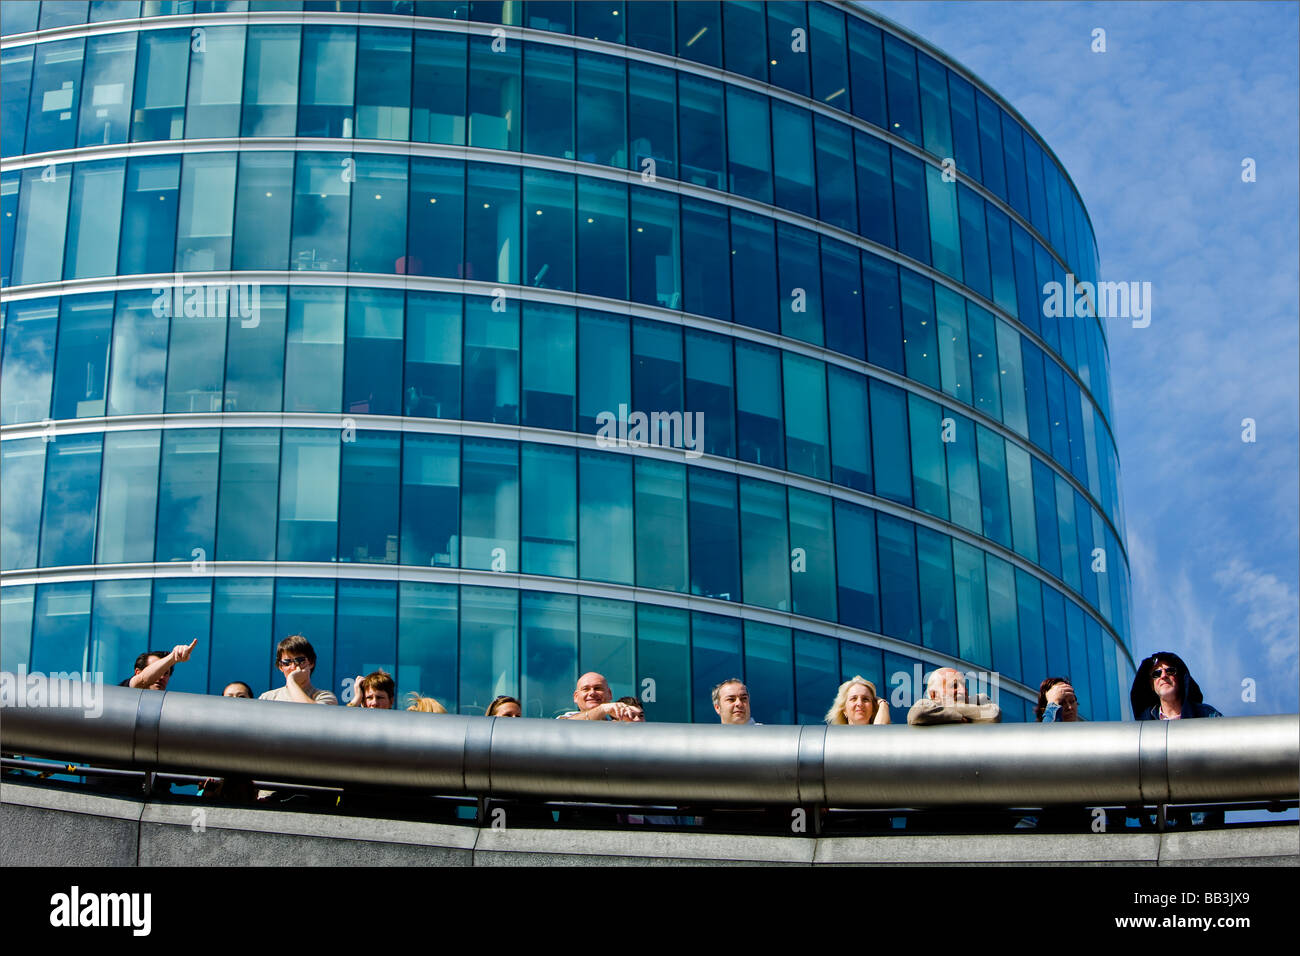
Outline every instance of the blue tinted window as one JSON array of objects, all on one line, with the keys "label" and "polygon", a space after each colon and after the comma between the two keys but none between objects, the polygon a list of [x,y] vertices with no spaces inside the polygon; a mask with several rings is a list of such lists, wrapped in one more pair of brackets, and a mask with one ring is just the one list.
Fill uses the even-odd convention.
[{"label": "blue tinted window", "polygon": [[872,490],[870,423],[867,382],[866,377],[830,364],[827,369],[830,416],[832,479],[835,483],[867,492]]},{"label": "blue tinted window", "polygon": [[67,219],[72,166],[66,164],[60,169],[56,166],[53,181],[48,180],[48,167],[23,170],[13,243],[12,284],[17,285],[58,280],[62,276],[64,231]]},{"label": "blue tinted window", "polygon": [[407,193],[407,161],[406,157],[356,156],[355,183],[351,197],[351,222],[365,223],[364,231],[359,230],[351,245],[349,271],[392,274],[405,272]]},{"label": "blue tinted window", "polygon": [[771,203],[773,198],[772,167],[772,149],[773,139],[769,130],[769,98],[728,85],[726,92],[729,151],[728,156],[728,191],[763,202]]},{"label": "blue tinted window", "polygon": [[637,457],[635,461],[636,579],[637,586],[685,592],[688,588],[687,569],[688,562],[686,477],[684,465]]},{"label": "blue tinted window", "polygon": [[403,436],[402,496],[401,507],[402,521],[400,563],[405,565],[455,567],[459,565],[458,540],[460,454],[459,439],[430,435],[408,434]]},{"label": "blue tinted window", "polygon": [[525,5],[524,27],[560,33],[572,33],[574,12],[572,0],[528,0]]},{"label": "blue tinted window", "polygon": [[631,358],[628,320],[624,317],[582,310],[579,315],[578,369],[579,399],[579,430],[595,434],[599,418],[604,412],[617,418],[619,404],[629,404],[631,400]]},{"label": "blue tinted window", "polygon": [[464,392],[463,415],[470,420],[517,424],[519,419],[519,302],[507,303],[504,312],[493,308],[495,300],[479,297],[470,297],[465,299],[464,372]]},{"label": "blue tinted window", "polygon": [[628,257],[627,187],[620,183],[612,183],[580,176],[577,189],[578,203],[577,248],[578,258],[578,292],[626,300],[628,293]]},{"label": "blue tinted window", "polygon": [[877,515],[877,533],[882,604],[882,632],[910,643],[919,645],[921,641],[918,598],[917,569],[914,530],[910,522],[881,513]]},{"label": "blue tinted window", "polygon": [[924,146],[927,151],[943,159],[952,157],[952,133],[948,97],[947,70],[935,60],[923,53],[917,52],[917,59]]},{"label": "blue tinted window", "polygon": [[412,73],[412,42],[410,32],[405,30],[373,29],[362,27],[360,31],[357,58],[357,80],[355,96],[355,135],[359,138],[407,141],[410,130],[410,104]]},{"label": "blue tinted window", "polygon": [[957,169],[977,181],[981,181],[979,130],[977,125],[974,88],[969,82],[950,71],[948,75],[954,153]]},{"label": "blue tinted window", "polygon": [[677,109],[675,75],[672,71],[648,65],[628,62],[628,79],[629,168],[641,172],[643,176],[678,178],[676,125]]},{"label": "blue tinted window", "polygon": [[777,309],[779,300],[773,220],[734,210],[731,214],[732,283],[734,318],[739,323],[774,332],[778,330]]},{"label": "blue tinted window", "polygon": [[464,35],[435,33],[417,30],[414,37],[412,107],[412,141],[464,145],[466,141],[467,67],[467,39]]},{"label": "blue tinted window", "polygon": [[1022,680],[1031,684],[1043,677],[1050,676],[1047,670],[1046,648],[1044,639],[1041,583],[1025,570],[1016,568],[1015,575],[1016,613],[1018,622]]},{"label": "blue tinted window", "polygon": [[1073,490],[1065,479],[1059,475],[1055,475],[1055,494],[1062,563],[1062,578],[1070,587],[1077,591],[1081,589],[1079,545],[1076,532]]},{"label": "blue tinted window", "polygon": [[132,108],[132,141],[173,140],[182,138],[185,118],[185,108],[191,36],[189,28],[173,30],[140,32],[135,72],[135,87]]},{"label": "blue tinted window", "polygon": [[346,271],[351,184],[353,177],[346,174],[354,162],[353,158],[331,153],[304,153],[297,153],[297,164],[290,268],[297,270],[324,271]]},{"label": "blue tinted window", "polygon": [[819,186],[818,191],[819,217],[822,221],[855,232],[858,226],[854,173],[854,161],[851,130],[846,126],[817,115],[814,120],[816,135],[816,176]]},{"label": "blue tinted window", "polygon": [[743,674],[742,637],[742,624],[740,619],[696,612],[692,614],[691,627],[693,698],[696,722],[703,722],[713,715],[712,688],[727,677]]},{"label": "blue tinted window", "polygon": [[172,272],[174,262],[181,156],[132,158],[128,163],[118,268],[118,274],[130,274]]},{"label": "blue tinted window", "polygon": [[981,148],[982,181],[989,190],[1005,201],[1007,197],[1005,172],[1001,139],[1001,113],[996,104],[984,93],[977,90],[976,95]]},{"label": "blue tinted window", "polygon": [[[136,57],[137,33],[127,33],[88,38],[84,79],[86,94],[82,99],[78,142],[79,146],[102,145],[126,142],[128,138],[131,106],[127,90],[131,89]],[[10,66],[7,50],[5,64],[7,71]],[[32,48],[28,47],[26,55],[30,58]]]},{"label": "blue tinted window", "polygon": [[908,455],[898,454],[899,450],[907,447],[908,429],[905,394],[902,390],[875,379],[869,381],[873,459],[876,495],[911,506],[912,502],[912,480]]},{"label": "blue tinted window", "polygon": [[541,44],[526,43],[524,50],[524,93],[523,152],[573,159],[574,153],[574,52]]},{"label": "blue tinted window", "polygon": [[494,49],[495,38],[487,32],[469,37],[469,85],[468,90],[469,146],[509,150],[520,150],[521,43],[507,43],[504,50]]},{"label": "blue tinted window", "polygon": [[846,625],[872,631],[880,631],[879,590],[877,580],[875,521],[873,511],[837,499],[834,503],[838,607],[840,622]]},{"label": "blue tinted window", "polygon": [[343,379],[345,312],[344,290],[339,288],[296,287],[291,290],[285,350],[284,393],[284,411],[334,412],[340,409]]},{"label": "blue tinted window", "polygon": [[467,277],[464,250],[465,194],[465,164],[460,162],[412,157],[410,168],[407,258],[396,271],[412,274],[462,278]]},{"label": "blue tinted window", "polygon": [[927,164],[926,170],[931,251],[934,267],[960,281],[962,277],[962,246],[958,214],[956,184],[944,182],[940,170]]},{"label": "blue tinted window", "polygon": [[[335,647],[335,582],[331,580],[280,578],[275,581],[273,618],[271,600],[271,582],[267,580],[235,580],[232,587],[223,587],[224,581],[217,581],[217,614],[214,619],[213,636],[214,648],[220,648],[219,629],[227,631],[234,641],[248,641],[252,645],[242,660],[254,659],[258,651],[266,655],[270,687],[284,687],[287,679],[274,662],[276,642],[287,635],[301,634],[311,642],[317,658],[310,680],[314,686],[333,690],[338,697],[344,693],[344,685],[350,689],[353,675],[349,675],[347,685],[332,682]],[[217,656],[213,654],[213,679],[218,675]],[[231,665],[238,665],[240,661],[231,654]],[[240,623],[247,624],[247,633],[241,632]],[[229,623],[223,629],[223,618]],[[246,602],[242,608],[239,604],[241,599]]]},{"label": "blue tinted window", "polygon": [[575,425],[576,341],[575,315],[573,308],[535,303],[524,303],[521,341],[523,345],[522,371],[523,425],[572,431]]},{"label": "blue tinted window", "polygon": [[[71,148],[75,145],[79,98],[82,92],[82,74],[85,39],[41,43],[36,46],[34,71],[32,75],[29,112],[24,152],[35,153]],[[184,68],[182,63],[181,74],[183,78]]]},{"label": "blue tinted window", "polygon": [[730,321],[732,315],[731,286],[727,280],[731,267],[730,244],[727,210],[723,206],[682,197],[681,203],[682,257],[684,311]]},{"label": "blue tinted window", "polygon": [[[338,560],[350,562],[397,564],[400,526],[398,520],[400,456],[401,436],[394,432],[357,431],[350,441],[341,443],[341,459],[338,483]],[[324,449],[314,450],[312,454],[322,454]],[[328,485],[330,476],[324,476]]]},{"label": "blue tinted window", "polygon": [[614,43],[624,43],[624,27],[626,22],[625,5],[621,0],[604,0],[598,3],[578,3],[576,7],[577,21],[577,35]]},{"label": "blue tinted window", "polygon": [[244,66],[245,30],[243,26],[214,26],[203,28],[202,50],[191,44],[185,128],[186,138],[227,137],[239,136],[240,112]]},{"label": "blue tinted window", "polygon": [[296,130],[298,97],[298,65],[300,61],[301,29],[298,25],[252,25],[248,27],[244,68],[244,104],[240,130],[243,136],[292,136]]},{"label": "blue tinted window", "polygon": [[739,484],[740,519],[744,603],[786,611],[790,610],[790,544],[788,536],[785,486],[770,482],[741,478]]},{"label": "blue tinted window", "polygon": [[943,416],[940,406],[915,394],[908,393],[908,417],[910,429],[911,460],[915,506],[922,511],[944,519],[948,517],[948,494],[946,470]]},{"label": "blue tinted window", "polygon": [[88,3],[84,0],[47,0],[41,6],[41,13],[39,28],[43,30],[66,25],[86,23],[87,17]]},{"label": "blue tinted window", "polygon": [[302,39],[301,73],[299,87],[298,136],[350,137],[354,135],[353,122],[354,85],[356,62],[357,31],[355,27],[339,26],[304,26]]},{"label": "blue tinted window", "polygon": [[[199,640],[186,666],[175,668],[167,689],[198,693],[209,691],[219,694],[225,685],[212,689],[208,681],[209,661],[211,654],[212,581],[208,579],[191,580],[181,579],[155,579],[153,585],[149,648],[163,648],[179,639]],[[258,679],[263,672],[259,671],[242,678],[250,684],[254,696],[266,689],[265,684]],[[264,651],[259,647],[256,652],[259,657]]]},{"label": "blue tinted window", "polygon": [[55,368],[51,418],[66,419],[104,415],[113,306],[112,294],[68,297],[62,300],[59,340]]},{"label": "blue tinted window", "polygon": [[629,45],[666,54],[672,54],[674,49],[674,8],[675,4],[658,0],[639,0],[627,5],[626,14],[628,21],[627,28],[627,41]]},{"label": "blue tinted window", "polygon": [[286,429],[283,434],[281,451],[282,455],[278,519],[279,529],[277,556],[280,561],[335,561],[337,549],[337,517],[339,497],[339,463],[341,443],[333,430],[315,429]]},{"label": "blue tinted window", "polygon": [[54,368],[55,347],[60,299],[15,301],[7,306],[2,367],[3,374],[0,378],[0,421],[4,424],[39,421],[48,417]]},{"label": "blue tinted window", "polygon": [[[680,178],[684,181],[716,189],[723,188],[725,144],[723,93],[722,85],[711,80],[689,76],[683,73],[678,75],[679,126],[681,161]],[[707,3],[694,3],[679,7],[680,15],[711,5]],[[690,57],[690,50],[680,51],[680,55]],[[684,17],[679,16],[679,26]]]},{"label": "blue tinted window", "polygon": [[1092,512],[1083,496],[1076,490],[1073,494],[1075,524],[1081,569],[1081,590],[1084,597],[1093,607],[1098,606],[1098,586],[1096,573],[1092,570],[1093,556]]},{"label": "blue tinted window", "polygon": [[1010,204],[1025,218],[1029,218],[1030,210],[1025,172],[1024,154],[1022,148],[1022,131],[1018,124],[1005,112],[1001,112],[1002,141],[1007,177],[1007,193]]},{"label": "blue tinted window", "polygon": [[113,275],[115,271],[124,182],[125,160],[107,161],[75,164],[74,170],[64,267],[64,278],[71,279]]},{"label": "blue tinted window", "polygon": [[814,179],[814,154],[811,115],[808,111],[772,100],[772,134],[775,186],[775,201],[777,205],[810,216],[816,216],[816,189]]},{"label": "blue tinted window", "polygon": [[1006,442],[1007,478],[1010,497],[1010,517],[1015,551],[1030,561],[1037,562],[1038,554],[1031,459],[1027,452],[1015,444]]},{"label": "blue tinted window", "polygon": [[397,665],[396,680],[399,687],[435,698],[451,713],[457,713],[458,667],[458,587],[451,585],[429,584],[417,582],[400,582],[399,587]]},{"label": "blue tinted window", "polygon": [[188,154],[183,160],[176,243],[175,268],[177,272],[225,271],[229,269],[231,261],[236,162],[235,153],[218,154]]},{"label": "blue tinted window", "polygon": [[350,414],[399,414],[400,409],[403,321],[403,293],[397,290],[357,289],[349,289],[345,351],[344,412]]},{"label": "blue tinted window", "polygon": [[866,318],[867,360],[873,364],[902,374],[904,370],[904,349],[899,298],[898,266],[887,260],[865,252],[861,255]]},{"label": "blue tinted window", "polygon": [[[0,502],[6,518],[0,526],[0,568],[7,570],[15,568],[31,568],[37,566],[37,549],[40,524],[39,503],[42,498],[46,450],[49,444],[39,437],[4,442],[0,447],[0,467],[4,474],[4,481],[0,485]],[[7,617],[5,645],[10,643]],[[7,587],[4,592],[6,599],[12,589]]]},{"label": "blue tinted window", "polygon": [[984,215],[984,201],[971,189],[959,183],[958,192],[961,233],[961,249],[965,284],[986,298],[992,298],[992,293]]},{"label": "blue tinted window", "polygon": [[817,237],[808,231],[783,223],[777,223],[779,285],[781,306],[781,334],[819,345],[824,341],[819,251]]},{"label": "blue tinted window", "polygon": [[769,65],[771,83],[803,95],[809,95],[809,55],[807,45],[807,25],[805,4],[801,2],[786,3],[768,3],[767,8]]},{"label": "blue tinted window", "polygon": [[792,488],[788,490],[793,612],[832,621],[837,620],[836,593],[835,537],[831,498]]},{"label": "blue tinted window", "polygon": [[854,16],[848,16],[847,29],[853,109],[854,114],[883,129],[886,125],[886,104],[883,54],[879,29]]},{"label": "blue tinted window", "polygon": [[855,131],[859,233],[865,237],[891,247],[895,245],[892,180],[890,170],[888,145],[859,131]]},{"label": "blue tinted window", "polygon": [[863,360],[866,355],[862,315],[863,301],[858,253],[856,249],[838,241],[821,237],[821,259],[825,312],[825,325],[826,347]]},{"label": "blue tinted window", "polygon": [[[633,394],[632,409],[648,417],[657,412],[672,412],[683,409],[683,359],[681,330],[675,326],[639,319],[633,319]],[[650,418],[647,434],[651,444],[682,446],[682,433],[674,434],[671,420]],[[629,438],[634,424],[629,422]]]},{"label": "blue tinted window", "polygon": [[[366,674],[382,668],[392,674],[396,667],[397,582],[340,580],[338,584],[336,644],[333,687],[342,692],[356,676]],[[323,685],[327,672],[318,665],[317,683]]]},{"label": "blue tinted window", "polygon": [[941,386],[944,392],[969,405],[973,400],[970,371],[970,352],[967,328],[967,311],[965,299],[945,286],[935,285],[934,292],[938,326],[937,331]]},{"label": "blue tinted window", "polygon": [[87,649],[91,619],[91,605],[92,583],[86,582],[39,585],[36,588],[35,612],[32,633],[30,666],[33,671],[53,672],[62,671],[82,672],[87,669]]},{"label": "blue tinted window", "polygon": [[915,51],[910,45],[890,34],[884,34],[884,56],[888,98],[888,109],[889,130],[913,143],[921,145],[921,122],[917,86]]},{"label": "blue tinted window", "polygon": [[461,536],[462,545],[461,566],[483,570],[515,571],[519,569],[519,531],[518,527],[519,487],[518,443],[465,437],[462,444]]},{"label": "blue tinted window", "polygon": [[919,525],[916,529],[917,564],[922,626],[922,639],[925,647],[953,656],[958,654],[957,612],[953,581],[952,540],[946,535]]},{"label": "blue tinted window", "polygon": [[40,556],[40,565],[44,567],[87,564],[92,564],[100,474],[102,436],[98,434],[62,436],[47,446]]},{"label": "blue tinted window", "polygon": [[763,3],[744,0],[733,0],[722,5],[725,68],[731,72],[740,73],[763,82],[767,82],[766,31],[766,20]]},{"label": "blue tinted window", "polygon": [[[1080,711],[1086,718],[1097,719],[1098,715],[1094,714],[1091,690],[1092,686],[1085,620],[1085,615],[1080,607],[1068,598],[1065,602],[1065,613],[1070,662],[1069,674],[1079,700]],[[1100,660],[1094,663],[1100,667]]]},{"label": "blue tinted window", "polygon": [[1009,549],[1012,543],[1010,513],[1008,499],[1005,442],[1001,436],[982,425],[977,425],[977,449],[980,478],[981,508],[984,535]]},{"label": "blue tinted window", "polygon": [[950,513],[952,522],[977,533],[981,531],[981,504],[975,426],[972,421],[945,408],[945,416],[952,419],[951,441],[946,443]]},{"label": "blue tinted window", "polygon": [[635,678],[636,641],[635,636],[635,605],[629,602],[582,597],[580,601],[579,670],[585,673],[592,670],[605,675],[616,698],[630,693],[640,687]]},{"label": "blue tinted window", "polygon": [[941,383],[939,371],[938,340],[931,281],[910,270],[901,270],[900,275],[904,344],[908,377],[937,389]]},{"label": "blue tinted window", "polygon": [[986,205],[985,209],[988,231],[987,237],[992,278],[992,297],[998,306],[1014,317],[1018,315],[1018,305],[1009,217],[991,205]]},{"label": "blue tinted window", "polygon": [[159,467],[160,432],[156,430],[109,433],[104,436],[102,475],[96,546],[96,562],[103,564],[116,564],[132,562],[148,562],[152,559]]},{"label": "blue tinted window", "polygon": [[677,16],[677,56],[714,66],[721,66],[721,46],[722,42],[719,4],[710,0],[675,5]]},{"label": "blue tinted window", "polygon": [[776,468],[784,468],[781,373],[779,352],[763,346],[736,341],[737,421],[738,456],[741,460]]},{"label": "blue tinted window", "polygon": [[699,421],[703,427],[702,446],[697,432],[696,449],[707,454],[735,457],[735,426],[734,421],[735,391],[731,340],[721,335],[689,329],[685,333],[685,414],[703,416]]},{"label": "blue tinted window", "polygon": [[[656,700],[650,707],[648,719],[655,721],[686,722],[690,720],[690,674],[689,617],[685,610],[637,604],[637,678],[652,677],[656,682]],[[634,686],[641,687],[639,679]]]},{"label": "blue tinted window", "polygon": [[980,307],[968,302],[967,309],[974,407],[995,420],[1000,420],[1002,416],[998,354],[993,315]]},{"label": "blue tinted window", "polygon": [[955,539],[952,544],[961,658],[987,668],[991,666],[991,643],[989,630],[988,603],[983,552]]},{"label": "blue tinted window", "polygon": [[583,162],[626,168],[627,129],[626,118],[626,83],[625,60],[580,51],[577,56],[578,87],[582,90],[583,106],[577,116],[577,158]]},{"label": "blue tinted window", "polygon": [[582,450],[579,454],[579,576],[585,579],[631,584],[633,580],[633,476],[632,459],[615,454]]},{"label": "blue tinted window", "polygon": [[1054,588],[1044,585],[1041,589],[1043,621],[1046,649],[1047,675],[1072,675],[1066,636],[1065,611],[1065,601],[1061,592]]},{"label": "blue tinted window", "polygon": [[808,9],[812,53],[811,58],[813,94],[815,98],[847,112],[850,108],[848,92],[849,79],[847,70],[844,14],[819,4],[815,4]]},{"label": "blue tinted window", "polygon": [[523,715],[531,717],[548,717],[572,707],[572,689],[578,677],[578,600],[576,596],[523,591],[521,595],[521,614],[520,653],[525,663],[522,676],[521,695]]},{"label": "blue tinted window", "polygon": [[38,25],[39,5],[34,2],[24,4],[9,4],[4,7],[3,17],[0,21],[0,33],[7,36],[36,30]]},{"label": "blue tinted window", "polygon": [[526,443],[521,448],[522,491],[521,496],[521,569],[524,573],[571,577],[577,575],[577,478],[576,451],[572,448]]},{"label": "blue tinted window", "polygon": [[163,434],[160,476],[158,483],[158,510],[155,561],[189,561],[205,556],[213,556],[217,500],[220,433],[217,429],[166,429]]},{"label": "blue tinted window", "polygon": [[248,310],[253,316],[249,319],[242,318],[240,313],[233,313],[229,320],[224,411],[281,411],[286,321],[286,287],[276,287],[260,287]]},{"label": "blue tinted window", "polygon": [[[0,127],[5,133],[0,150],[0,156],[22,155],[27,122],[28,106],[35,45],[25,45],[0,51]],[[132,33],[130,54],[133,62],[134,37]],[[95,74],[87,71],[87,80],[89,83]],[[88,99],[82,103],[83,115],[87,108]]]},{"label": "blue tinted window", "polygon": [[745,643],[745,677],[748,690],[759,709],[757,716],[762,717],[764,723],[789,724],[794,722],[793,707],[793,672],[791,632],[788,628],[747,620],[744,625]]},{"label": "blue tinted window", "polygon": [[738,510],[736,479],[732,476],[704,469],[688,468],[691,589],[692,594],[737,601],[741,598]]},{"label": "blue tinted window", "polygon": [[276,522],[280,442],[279,430],[274,429],[225,429],[222,434],[220,493],[217,526],[217,560],[274,560],[276,548]]},{"label": "blue tinted window", "polygon": [[249,152],[240,154],[235,199],[235,233],[233,241],[232,268],[237,270],[254,269],[283,270],[287,268],[290,239],[290,223],[292,212],[293,153],[285,152]]},{"label": "blue tinted window", "polygon": [[898,242],[898,251],[927,264],[930,260],[930,245],[927,201],[924,168],[926,164],[895,149],[891,150],[893,173],[894,201],[897,212]]},{"label": "blue tinted window", "polygon": [[1035,507],[1040,566],[1057,577],[1061,576],[1059,527],[1057,522],[1054,474],[1050,468],[1035,458],[1032,463]]},{"label": "blue tinted window", "polygon": [[821,362],[783,351],[783,380],[786,433],[786,466],[788,470],[822,479],[830,479],[825,365]]},{"label": "blue tinted window", "polygon": [[632,301],[678,310],[682,305],[682,283],[679,257],[680,235],[677,197],[633,185],[630,189],[630,283]]}]

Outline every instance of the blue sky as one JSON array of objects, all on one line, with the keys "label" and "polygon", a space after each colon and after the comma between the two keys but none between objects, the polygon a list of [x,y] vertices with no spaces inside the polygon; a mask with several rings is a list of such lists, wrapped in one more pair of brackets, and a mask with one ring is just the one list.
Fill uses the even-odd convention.
[{"label": "blue sky", "polygon": [[[1106,4],[884,2],[863,4],[943,49],[1002,95],[1040,133],[1071,174],[1093,221],[1104,279],[1152,283],[1151,325],[1137,330],[1126,320],[1108,320],[1114,410],[1131,568],[1135,660],[1166,648],[1183,656],[1209,701],[1229,716],[1298,711],[1300,450],[1300,201],[1296,148],[1300,133],[1300,6],[1280,3]],[[1106,30],[1106,53],[1091,52],[1092,30]],[[1241,182],[1243,158],[1256,160],[1256,182]],[[1245,417],[1256,421],[1256,442],[1241,441]],[[1256,700],[1244,701],[1246,679],[1254,680]]]}]

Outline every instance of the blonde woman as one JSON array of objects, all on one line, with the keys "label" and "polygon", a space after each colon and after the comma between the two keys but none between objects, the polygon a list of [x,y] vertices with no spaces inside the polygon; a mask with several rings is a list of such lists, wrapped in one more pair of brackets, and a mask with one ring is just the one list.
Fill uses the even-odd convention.
[{"label": "blonde woman", "polygon": [[888,703],[878,696],[874,684],[860,676],[855,676],[840,686],[833,703],[825,718],[827,724],[846,724],[860,726],[891,723]]},{"label": "blonde woman", "polygon": [[407,711],[441,714],[447,714],[446,710],[435,698],[422,696],[412,691],[408,696],[408,702]]}]

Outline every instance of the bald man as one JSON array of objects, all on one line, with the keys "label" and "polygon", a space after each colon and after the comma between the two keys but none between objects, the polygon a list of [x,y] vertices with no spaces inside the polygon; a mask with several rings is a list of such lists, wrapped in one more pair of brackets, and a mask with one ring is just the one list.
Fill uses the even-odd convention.
[{"label": "bald man", "polygon": [[634,718],[633,708],[622,702],[612,700],[612,692],[604,676],[590,671],[579,678],[573,697],[577,710],[560,715],[559,719],[612,720],[628,721]]},{"label": "bald man", "polygon": [[940,668],[932,673],[927,681],[926,696],[920,699],[909,709],[907,723],[913,726],[959,723],[997,723],[1001,721],[1000,707],[983,694],[979,694],[973,702],[968,701],[965,677],[954,668]]}]

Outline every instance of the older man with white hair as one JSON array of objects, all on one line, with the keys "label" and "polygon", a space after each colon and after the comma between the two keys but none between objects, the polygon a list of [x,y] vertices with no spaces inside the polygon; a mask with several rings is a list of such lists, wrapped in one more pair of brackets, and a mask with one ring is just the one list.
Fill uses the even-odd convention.
[{"label": "older man with white hair", "polygon": [[907,716],[907,724],[914,726],[959,723],[996,723],[1001,721],[1000,707],[984,694],[978,694],[974,701],[969,701],[964,676],[954,668],[941,668],[931,673],[927,681],[926,696],[918,700],[910,709]]}]

